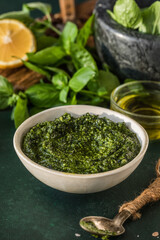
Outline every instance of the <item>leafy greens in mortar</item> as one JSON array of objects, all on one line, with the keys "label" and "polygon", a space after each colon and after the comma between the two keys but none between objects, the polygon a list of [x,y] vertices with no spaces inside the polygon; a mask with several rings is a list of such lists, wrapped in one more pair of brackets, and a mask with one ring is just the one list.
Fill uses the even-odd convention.
[{"label": "leafy greens in mortar", "polygon": [[125,27],[133,29],[137,29],[139,32],[151,34],[160,34],[160,2],[156,0],[153,4],[146,8],[140,9],[135,0],[117,0],[113,8],[113,12],[109,10],[107,10],[108,14],[117,22]]}]

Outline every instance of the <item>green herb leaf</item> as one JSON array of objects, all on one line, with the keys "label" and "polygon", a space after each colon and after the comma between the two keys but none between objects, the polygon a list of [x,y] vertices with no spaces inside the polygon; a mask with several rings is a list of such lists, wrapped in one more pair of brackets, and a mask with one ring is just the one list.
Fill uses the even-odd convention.
[{"label": "green herb leaf", "polygon": [[12,84],[8,82],[8,81],[5,77],[1,76],[0,77],[0,109],[4,109],[8,107],[9,105],[8,100],[9,102],[9,98],[12,96],[13,92],[14,94]]},{"label": "green herb leaf", "polygon": [[27,95],[31,103],[35,106],[39,108],[47,108],[55,106],[59,100],[59,91],[57,91],[55,87],[51,84],[45,83],[38,83],[40,84],[36,84],[27,89],[25,92]]},{"label": "green herb leaf", "polygon": [[27,3],[23,4],[23,7],[22,8],[24,12],[29,12],[31,10],[38,10],[42,12],[43,14],[44,12],[44,14],[50,22],[52,21],[51,18],[50,14],[52,10],[52,8],[50,4],[48,4],[40,2],[29,2],[31,3]]},{"label": "green herb leaf", "polygon": [[37,52],[38,53],[32,54],[28,54],[29,60],[30,61],[37,64],[44,65],[53,65],[63,58],[66,55],[62,47],[60,46],[52,46],[50,47],[49,47]]},{"label": "green herb leaf", "polygon": [[74,42],[76,38],[78,33],[78,29],[76,25],[77,24],[75,24],[71,22],[67,22],[65,25],[65,26],[61,35],[61,39],[63,47],[68,55],[69,53],[70,55],[70,47],[71,43],[73,43]]},{"label": "green herb leaf", "polygon": [[0,15],[0,19],[14,19],[18,20],[22,22],[27,26],[29,26],[32,22],[33,24],[34,19],[31,18],[29,14],[29,13],[22,11],[15,11],[6,13]]},{"label": "green herb leaf", "polygon": [[116,18],[116,17],[112,11],[111,10],[107,10],[107,12],[113,20],[117,21]]},{"label": "green herb leaf", "polygon": [[64,88],[68,83],[68,79],[66,75],[62,73],[59,73],[57,74],[52,77],[52,81],[53,85],[55,85],[56,88],[60,90]]},{"label": "green herb leaf", "polygon": [[98,85],[97,79],[93,79],[93,80],[88,82],[87,87],[90,91],[95,92],[97,92],[98,87],[99,89],[99,83]]},{"label": "green herb leaf", "polygon": [[31,117],[33,115],[34,115],[46,109],[44,108],[40,108],[33,106],[35,107],[31,107],[29,112]]},{"label": "green herb leaf", "polygon": [[25,61],[23,61],[24,65],[29,69],[33,71],[37,72],[45,76],[49,79],[50,79],[50,74],[46,71],[40,67],[32,63]]},{"label": "green herb leaf", "polygon": [[160,34],[160,3],[159,1],[155,1],[151,6],[147,8],[142,10],[142,16],[143,20],[140,26],[139,27],[139,31],[150,34]]},{"label": "green herb leaf", "polygon": [[37,51],[39,51],[45,48],[49,47],[58,43],[58,39],[50,36],[42,35],[43,36],[38,36],[36,39],[37,47]]},{"label": "green herb leaf", "polygon": [[91,68],[87,67],[82,67],[84,68],[79,69],[73,76],[70,80],[69,82],[69,86],[74,92],[78,92],[84,88],[91,79],[95,77],[95,70],[94,72]]},{"label": "green herb leaf", "polygon": [[69,102],[69,104],[74,105],[78,104],[77,103],[77,94],[73,92],[71,94],[71,98]]},{"label": "green herb leaf", "polygon": [[[115,4],[113,10],[113,11],[112,15],[110,11],[107,11],[114,19],[115,20],[122,25],[126,27],[136,29],[140,26],[142,19],[141,15],[141,11],[136,2],[134,1],[136,0],[117,0]],[[114,13],[114,18],[113,16]]]},{"label": "green herb leaf", "polygon": [[45,68],[45,69],[55,73],[60,73],[66,76],[66,77],[70,79],[70,78],[69,74],[65,71],[61,69],[56,67],[47,66],[43,68]]},{"label": "green herb leaf", "polygon": [[133,81],[137,81],[134,79],[128,78],[124,80],[124,83],[132,82]]},{"label": "green herb leaf", "polygon": [[17,94],[13,93],[11,97],[9,97],[8,102],[8,106],[13,107],[15,106],[19,97]]},{"label": "green herb leaf", "polygon": [[113,89],[120,85],[120,83],[116,75],[115,75],[108,70],[107,71],[101,70],[100,69],[99,73],[97,81],[98,81],[100,88],[104,88],[107,92],[109,96],[110,95]]},{"label": "green herb leaf", "polygon": [[67,103],[67,98],[69,90],[69,86],[66,86],[60,91],[59,96],[59,100],[62,102]]},{"label": "green herb leaf", "polygon": [[86,22],[82,28],[81,28],[77,37],[77,42],[76,40],[77,44],[78,44],[82,46],[85,46],[89,37],[93,32],[92,26],[93,24],[94,19],[94,15],[92,15]]},{"label": "green herb leaf", "polygon": [[108,94],[108,90],[107,92],[105,87],[100,87],[97,91],[98,96],[100,96],[100,97]]},{"label": "green herb leaf", "polygon": [[15,107],[13,112],[13,116],[12,116],[14,119],[15,127],[18,128],[21,123],[29,117],[28,109],[27,104],[28,103],[27,98],[25,94],[21,92],[19,92],[18,99]]},{"label": "green herb leaf", "polygon": [[93,70],[97,72],[98,70],[96,63],[91,54],[83,47],[73,43],[72,45],[71,43],[71,54],[72,60],[75,66],[75,67],[77,70],[83,67],[89,67],[93,69]]}]

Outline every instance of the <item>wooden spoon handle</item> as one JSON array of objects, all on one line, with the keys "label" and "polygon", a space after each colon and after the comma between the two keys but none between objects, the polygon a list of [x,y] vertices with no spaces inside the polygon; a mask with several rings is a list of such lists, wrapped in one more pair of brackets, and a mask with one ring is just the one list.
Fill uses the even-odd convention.
[{"label": "wooden spoon handle", "polygon": [[157,177],[154,181],[154,182],[150,184],[148,188],[143,191],[139,196],[132,201],[125,203],[120,207],[119,212],[121,212],[124,210],[125,210],[129,211],[132,215],[134,219],[140,218],[141,216],[142,215],[138,212],[142,207],[151,202],[155,202],[159,200],[160,200],[160,158],[157,163],[156,168]]},{"label": "wooden spoon handle", "polygon": [[74,0],[59,0],[59,1],[61,12],[62,18],[64,23],[65,22],[69,20],[72,21],[75,19],[75,4]]}]

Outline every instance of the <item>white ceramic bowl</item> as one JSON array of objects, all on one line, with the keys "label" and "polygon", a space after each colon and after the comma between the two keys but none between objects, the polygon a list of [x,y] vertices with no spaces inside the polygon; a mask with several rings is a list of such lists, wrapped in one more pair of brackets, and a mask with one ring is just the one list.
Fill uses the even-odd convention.
[{"label": "white ceramic bowl", "polygon": [[[15,133],[14,138],[14,147],[17,154],[20,159],[29,172],[38,179],[42,182],[51,187],[65,192],[76,193],[82,193],[80,194],[98,192],[112,187],[118,184],[127,178],[137,167],[140,163],[147,149],[148,145],[148,136],[145,130],[137,122],[126,116],[114,111],[107,109],[99,107],[84,105],[71,105],[65,106],[52,108],[39,113],[29,118],[21,124]],[[36,163],[27,157],[23,152],[21,146],[23,137],[29,130],[33,126],[38,123],[46,121],[51,121],[58,117],[62,115],[67,112],[74,116],[74,117],[82,115],[88,112],[94,114],[104,117],[104,116],[110,119],[115,122],[125,122],[128,127],[134,132],[136,133],[141,145],[140,153],[131,161],[125,165],[117,169],[110,171],[101,173],[91,174],[80,174],[66,173],[53,170],[42,166]]]}]

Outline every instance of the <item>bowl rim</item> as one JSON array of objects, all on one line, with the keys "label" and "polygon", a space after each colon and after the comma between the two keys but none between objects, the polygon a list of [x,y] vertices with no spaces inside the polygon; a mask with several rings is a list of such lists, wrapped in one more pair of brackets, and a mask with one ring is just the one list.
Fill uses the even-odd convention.
[{"label": "bowl rim", "polygon": [[[88,179],[97,177],[101,177],[113,175],[117,174],[118,172],[122,172],[129,168],[130,167],[141,158],[142,159],[148,147],[149,142],[149,138],[147,133],[145,129],[137,122],[129,117],[123,114],[106,108],[90,105],[64,105],[66,106],[61,106],[55,107],[45,110],[30,117],[23,122],[17,129],[14,135],[13,140],[13,145],[17,155],[30,165],[43,171],[48,173],[53,174],[60,176],[74,178]],[[81,108],[90,107],[95,108],[110,112],[114,115],[121,117],[124,121],[124,118],[128,120],[128,122],[132,122],[138,126],[141,130],[143,133],[145,141],[143,145],[140,142],[141,146],[141,147],[140,151],[137,156],[128,163],[123,166],[113,170],[92,174],[83,174],[71,173],[59,171],[42,166],[39,164],[35,162],[26,156],[23,152],[20,145],[17,142],[18,134],[23,135],[24,131],[24,127],[28,122],[37,117],[48,112],[63,108],[73,108],[75,107]]]},{"label": "bowl rim", "polygon": [[[111,101],[111,103],[113,103],[116,107],[118,109],[122,112],[126,113],[125,114],[139,118],[139,117],[147,119],[160,119],[160,116],[152,116],[148,115],[138,114],[131,112],[128,111],[120,107],[114,99],[116,93],[120,90],[127,86],[138,83],[145,83],[152,84],[150,83],[154,84],[153,83],[157,84],[157,82],[160,86],[160,82],[159,81],[145,80],[134,80],[136,81],[127,82],[129,83],[124,83],[115,88],[112,92],[110,97]],[[156,122],[155,124],[157,124]]]},{"label": "bowl rim", "polygon": [[[107,3],[107,0],[98,0],[95,7],[94,13],[97,13],[98,15],[99,21],[100,19],[103,23],[104,27],[107,26],[109,26],[112,30],[117,32],[117,34],[125,36],[130,38],[135,39],[139,38],[149,40],[153,41],[153,39],[158,40],[160,40],[160,35],[145,33],[138,31],[137,31],[134,29],[129,28],[125,27],[113,19],[112,18],[107,12],[107,10],[109,10],[113,11],[113,9],[109,9],[109,8],[102,7],[102,3],[105,7]],[[104,15],[107,20],[106,22],[103,16],[102,16],[103,14],[99,14],[100,9],[103,9],[103,11],[106,16]],[[146,39],[145,36],[149,38]],[[141,9],[143,9],[142,7]]]}]

